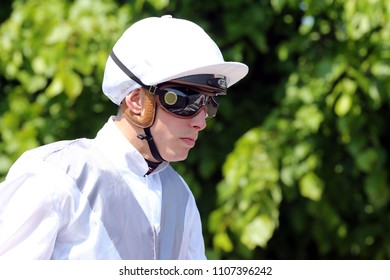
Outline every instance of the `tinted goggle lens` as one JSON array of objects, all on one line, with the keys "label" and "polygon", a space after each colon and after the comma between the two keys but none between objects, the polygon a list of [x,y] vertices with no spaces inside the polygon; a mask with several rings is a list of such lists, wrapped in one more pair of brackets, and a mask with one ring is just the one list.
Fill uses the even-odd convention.
[{"label": "tinted goggle lens", "polygon": [[207,112],[207,117],[211,118],[215,116],[217,112],[219,104],[217,97],[214,95],[207,95],[188,88],[182,87],[166,87],[158,94],[160,103],[165,109],[174,114],[183,117],[191,117],[198,113],[199,110],[204,106],[206,106]]}]

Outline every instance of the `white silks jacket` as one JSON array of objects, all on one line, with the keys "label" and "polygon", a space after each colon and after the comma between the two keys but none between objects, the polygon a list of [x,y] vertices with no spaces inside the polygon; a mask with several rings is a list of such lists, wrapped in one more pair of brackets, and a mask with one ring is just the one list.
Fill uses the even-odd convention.
[{"label": "white silks jacket", "polygon": [[206,259],[199,212],[192,193],[186,183],[166,161],[149,175],[145,175],[148,170],[147,163],[142,156],[126,139],[115,125],[112,116],[98,133],[95,139],[80,139],[69,141],[60,141],[27,151],[17,160],[8,173],[5,181],[0,184],[0,259],[176,259]]}]

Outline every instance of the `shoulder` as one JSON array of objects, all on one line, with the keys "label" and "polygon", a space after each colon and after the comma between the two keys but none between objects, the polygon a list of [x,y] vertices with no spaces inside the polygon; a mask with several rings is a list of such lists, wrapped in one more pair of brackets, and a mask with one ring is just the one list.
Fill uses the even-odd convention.
[{"label": "shoulder", "polygon": [[64,166],[77,159],[77,156],[81,159],[81,152],[83,149],[89,149],[90,144],[90,140],[86,139],[79,139],[75,140],[68,140],[60,141],[44,145],[27,151],[22,154],[11,167],[7,175],[6,179],[10,179],[16,177],[27,174],[34,175],[43,174],[47,177],[49,177],[51,172],[56,169],[60,170],[64,168]]},{"label": "shoulder", "polygon": [[65,140],[56,142],[49,144],[44,145],[25,152],[22,156],[33,157],[38,158],[42,160],[49,160],[55,157],[63,157],[70,153],[79,152],[83,150],[88,150],[91,146],[91,139],[82,138],[81,139],[69,140]]}]

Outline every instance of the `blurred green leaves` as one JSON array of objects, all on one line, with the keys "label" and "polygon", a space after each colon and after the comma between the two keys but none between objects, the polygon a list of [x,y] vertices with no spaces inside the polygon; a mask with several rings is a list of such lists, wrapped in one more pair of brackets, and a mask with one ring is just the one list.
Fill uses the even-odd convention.
[{"label": "blurred green leaves", "polygon": [[96,124],[90,125],[91,131],[66,132],[62,132],[69,126],[69,122],[76,121],[79,117],[76,112],[82,103],[79,95],[83,94],[83,99],[92,101],[97,99],[94,95],[101,96],[100,83],[108,51],[116,39],[121,33],[131,18],[128,14],[128,7],[118,8],[114,2],[102,0],[97,1],[83,0],[69,2],[56,0],[52,1],[32,1],[14,1],[12,15],[0,26],[0,69],[9,86],[2,87],[1,92],[3,104],[0,123],[1,139],[0,148],[5,159],[8,154],[7,160],[2,161],[2,174],[6,173],[9,166],[23,151],[68,135],[69,138],[84,134],[91,135],[96,127],[100,125],[103,119],[96,119]]},{"label": "blurred green leaves", "polygon": [[[279,42],[266,49],[275,49],[280,69],[289,62],[295,63],[284,84],[275,87],[275,92],[284,92],[278,96],[276,106],[263,122],[240,138],[223,166],[224,178],[218,186],[218,207],[210,217],[210,229],[217,234],[213,244],[228,256],[235,250],[245,255],[242,245],[248,250],[251,257],[292,258],[310,258],[314,255],[321,258],[390,258],[390,240],[384,230],[390,227],[390,215],[387,210],[390,204],[389,187],[389,138],[390,98],[389,59],[390,39],[389,34],[390,6],[384,1],[270,1],[275,18],[284,13],[284,24],[299,22],[294,34],[287,35]],[[380,232],[371,223],[384,225]]]},{"label": "blurred green leaves", "polygon": [[102,0],[50,1],[14,0],[11,17],[0,26],[0,114],[0,177],[4,176],[12,162],[26,149],[61,139],[80,137],[92,137],[115,108],[101,93],[103,70],[110,48],[126,27],[137,18],[167,14],[195,21],[204,28],[219,45],[226,60],[246,62],[250,68],[248,76],[237,85],[230,88],[228,96],[222,99],[217,118],[209,121],[207,128],[197,141],[197,148],[185,162],[174,164],[194,191],[202,217],[207,253],[211,258],[254,259],[346,259],[350,258],[369,259],[390,258],[389,170],[390,132],[390,6],[386,0],[341,0],[325,1],[303,0],[272,0],[268,1],[246,0],[229,1],[149,0],[124,1]]},{"label": "blurred green leaves", "polygon": [[216,234],[214,240],[216,247],[220,247],[226,251],[232,251],[231,241],[225,231],[230,230],[233,234],[238,235],[242,243],[252,250],[257,246],[265,247],[278,224],[279,211],[278,207],[282,198],[280,186],[278,185],[279,175],[277,164],[268,153],[275,152],[275,143],[272,135],[257,128],[246,133],[236,144],[235,150],[230,154],[223,168],[224,179],[218,186],[218,202],[223,206],[211,214],[210,223],[211,228]]}]

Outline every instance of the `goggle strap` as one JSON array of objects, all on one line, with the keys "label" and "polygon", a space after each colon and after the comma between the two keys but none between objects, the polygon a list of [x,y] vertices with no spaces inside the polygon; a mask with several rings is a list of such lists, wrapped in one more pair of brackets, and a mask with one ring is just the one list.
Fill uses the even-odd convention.
[{"label": "goggle strap", "polygon": [[158,87],[154,86],[148,86],[146,85],[136,76],[121,62],[115,54],[113,50],[111,50],[110,56],[120,69],[131,79],[140,85],[144,88],[148,89],[152,94],[154,94],[159,90]]}]

